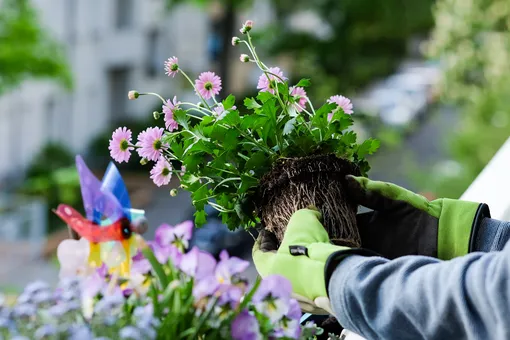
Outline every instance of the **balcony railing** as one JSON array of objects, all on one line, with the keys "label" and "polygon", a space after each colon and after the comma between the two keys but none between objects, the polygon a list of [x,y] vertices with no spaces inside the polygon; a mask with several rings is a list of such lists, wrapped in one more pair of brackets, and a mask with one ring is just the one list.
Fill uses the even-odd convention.
[{"label": "balcony railing", "polygon": [[[470,201],[485,203],[489,205],[492,218],[502,220],[510,220],[510,152],[510,137],[502,146],[483,170],[459,199]],[[350,331],[344,330],[341,337],[342,340],[366,340],[366,339]]]}]

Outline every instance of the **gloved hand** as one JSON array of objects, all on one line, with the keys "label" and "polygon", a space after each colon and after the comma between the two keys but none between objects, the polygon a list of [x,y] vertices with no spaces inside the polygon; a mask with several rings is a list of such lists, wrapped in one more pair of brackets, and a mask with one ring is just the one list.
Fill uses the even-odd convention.
[{"label": "gloved hand", "polygon": [[277,250],[277,242],[275,236],[270,231],[262,231],[254,245],[252,254],[255,265],[259,274],[263,277],[276,274],[286,277],[292,284],[294,296],[298,301],[303,311],[314,314],[333,314],[329,301],[327,290],[327,285],[329,278],[339,262],[346,256],[353,253],[363,254],[367,252],[361,249],[352,249],[331,244],[327,233],[320,221],[321,215],[317,210],[303,209],[294,213],[289,222],[280,247]]},{"label": "gloved hand", "polygon": [[485,204],[444,198],[431,201],[406,189],[390,183],[375,181],[362,177],[347,176],[347,185],[346,189],[350,199],[361,205],[374,210],[374,211],[357,215],[357,223],[363,247],[374,251],[390,259],[406,255],[422,255],[436,257],[443,260],[448,260],[475,250],[475,243],[480,226],[483,219],[490,216],[489,207]]}]

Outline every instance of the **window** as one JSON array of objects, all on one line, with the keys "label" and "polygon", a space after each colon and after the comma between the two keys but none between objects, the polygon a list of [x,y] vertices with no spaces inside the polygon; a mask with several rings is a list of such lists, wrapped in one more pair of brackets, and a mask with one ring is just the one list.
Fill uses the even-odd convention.
[{"label": "window", "polygon": [[126,67],[122,67],[120,68],[115,68],[111,69],[108,73],[109,83],[109,92],[110,104],[109,108],[110,114],[110,121],[113,123],[117,122],[121,120],[125,120],[127,116],[127,103],[128,99],[127,95],[129,90],[130,69]]},{"label": "window", "polygon": [[134,16],[134,0],[115,0],[115,23],[117,29],[122,29],[129,28],[133,24]]},{"label": "window", "polygon": [[208,46],[208,50],[209,58],[211,62],[218,62],[219,60],[222,48],[221,27],[221,21],[211,21],[210,26],[207,44]]},{"label": "window", "polygon": [[147,71],[147,75],[150,77],[155,77],[159,73],[163,66],[164,58],[161,42],[161,33],[156,29],[154,29],[149,32],[147,41],[148,41],[147,57],[146,61]]}]

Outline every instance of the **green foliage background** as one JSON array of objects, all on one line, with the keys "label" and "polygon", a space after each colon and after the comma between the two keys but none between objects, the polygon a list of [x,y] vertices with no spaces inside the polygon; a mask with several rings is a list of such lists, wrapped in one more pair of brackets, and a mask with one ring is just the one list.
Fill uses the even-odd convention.
[{"label": "green foliage background", "polygon": [[462,165],[462,172],[452,177],[431,178],[429,183],[438,196],[451,197],[459,197],[472,182],[510,135],[510,51],[510,3],[506,0],[438,0],[434,11],[436,23],[429,52],[431,56],[441,57],[445,71],[443,89],[444,99],[457,105],[461,113],[459,126],[452,127],[453,135],[450,147],[454,159]]},{"label": "green foliage background", "polygon": [[17,86],[23,81],[30,78],[52,78],[69,90],[72,86],[72,77],[62,48],[41,26],[37,15],[29,0],[2,0],[0,4],[0,95],[5,92]]}]

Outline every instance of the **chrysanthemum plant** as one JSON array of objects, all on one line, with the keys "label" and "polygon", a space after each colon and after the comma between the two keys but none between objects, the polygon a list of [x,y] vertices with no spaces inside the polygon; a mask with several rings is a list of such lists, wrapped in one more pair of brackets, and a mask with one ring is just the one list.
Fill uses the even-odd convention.
[{"label": "chrysanthemum plant", "polygon": [[219,262],[211,255],[196,248],[186,249],[193,232],[193,223],[188,221],[174,227],[164,224],[156,230],[155,241],[145,241],[138,235],[140,252],[134,257],[130,277],[120,278],[113,269],[116,249],[108,251],[109,259],[99,268],[91,267],[88,258],[89,244],[85,239],[63,241],[59,247],[58,255],[61,267],[60,280],[56,290],[41,281],[33,282],[12,302],[0,295],[0,339],[84,339],[191,339],[313,339],[323,331],[312,323],[300,326],[301,312],[297,301],[291,298],[291,284],[284,277],[271,276],[251,284],[242,278],[243,272],[248,266],[248,262],[221,252]]},{"label": "chrysanthemum plant", "polygon": [[[378,141],[370,139],[358,144],[356,133],[349,128],[353,125],[353,106],[348,98],[338,95],[330,97],[321,107],[315,108],[305,91],[311,84],[310,79],[302,79],[293,86],[278,67],[268,67],[259,58],[250,35],[253,23],[248,20],[240,30],[244,38],[232,38],[232,45],[243,45],[249,53],[240,55],[240,62],[255,63],[262,72],[257,86],[258,96],[244,98],[244,108],[236,108],[236,98],[231,94],[221,101],[216,98],[221,92],[221,79],[212,72],[203,72],[194,83],[180,66],[176,57],[169,58],[165,65],[166,73],[172,77],[179,74],[189,80],[201,102],[197,104],[165,99],[158,94],[130,91],[129,98],[135,99],[143,95],[155,95],[163,101],[162,112],[154,112],[154,117],[159,120],[162,115],[167,129],[149,128],[138,136],[138,143],[131,143],[131,131],[121,128],[114,132],[110,145],[111,155],[118,162],[127,161],[132,150],[136,149],[143,163],[156,162],[151,171],[151,177],[158,186],[169,184],[172,175],[177,176],[181,183],[180,187],[190,192],[195,211],[195,224],[201,227],[206,221],[205,205],[209,204],[219,211],[223,221],[231,230],[241,226],[249,229],[261,221],[256,202],[261,179],[271,170],[278,160],[316,155],[335,155],[354,164],[362,175],[370,169],[365,156],[376,151],[379,145]],[[182,169],[173,169],[172,164],[182,164]]]}]

